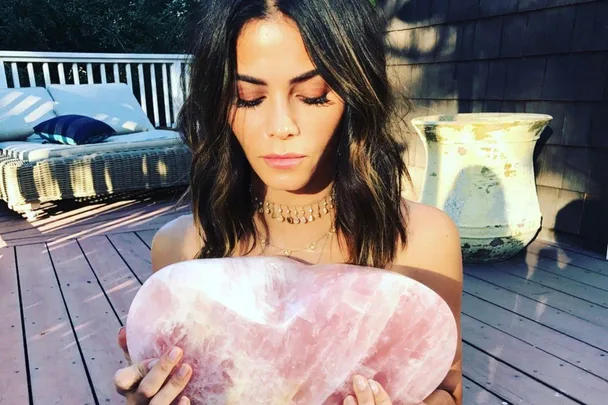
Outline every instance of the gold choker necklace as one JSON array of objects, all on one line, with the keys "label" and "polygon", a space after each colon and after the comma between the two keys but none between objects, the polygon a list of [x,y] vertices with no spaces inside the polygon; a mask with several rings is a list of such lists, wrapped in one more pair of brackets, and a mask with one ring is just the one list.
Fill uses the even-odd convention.
[{"label": "gold choker necklace", "polygon": [[324,215],[328,214],[334,207],[334,198],[331,193],[322,199],[307,205],[300,206],[296,206],[281,204],[277,204],[267,200],[262,201],[254,196],[254,208],[261,214],[266,214],[270,215],[272,219],[275,219],[280,222],[286,222],[290,224],[305,224],[319,218]]}]

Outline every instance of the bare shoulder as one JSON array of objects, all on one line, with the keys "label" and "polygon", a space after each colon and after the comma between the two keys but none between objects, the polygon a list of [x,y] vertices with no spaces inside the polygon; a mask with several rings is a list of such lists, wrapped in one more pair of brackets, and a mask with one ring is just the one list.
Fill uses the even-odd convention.
[{"label": "bare shoulder", "polygon": [[160,228],[155,235],[152,242],[151,250],[152,270],[155,272],[171,264],[187,260],[191,260],[201,247],[201,239],[194,224],[193,215],[183,215],[167,223]]},{"label": "bare shoulder", "polygon": [[395,264],[415,267],[439,273],[456,280],[462,280],[462,261],[459,230],[448,214],[438,208],[407,200],[403,200],[403,207],[407,209],[407,215],[408,245],[396,258]]}]

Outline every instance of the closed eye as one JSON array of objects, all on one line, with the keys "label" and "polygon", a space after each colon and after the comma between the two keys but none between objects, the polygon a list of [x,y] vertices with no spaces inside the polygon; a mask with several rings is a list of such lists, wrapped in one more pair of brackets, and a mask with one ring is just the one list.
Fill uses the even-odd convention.
[{"label": "closed eye", "polygon": [[307,104],[312,105],[324,105],[329,103],[329,101],[327,97],[328,93],[326,93],[322,95],[322,96],[314,98],[303,97],[303,101]]},{"label": "closed eye", "polygon": [[[328,92],[318,97],[301,97],[301,99],[305,104],[310,105],[318,106],[325,105],[331,103],[327,97],[329,93]],[[250,100],[246,100],[241,98],[238,98],[236,103],[238,108],[254,108],[260,105],[265,98],[266,97],[260,97],[255,99]]]},{"label": "closed eye", "polygon": [[264,97],[261,97],[256,99],[250,100],[246,100],[239,98],[238,97],[237,104],[236,102],[238,108],[253,108],[261,104],[262,100],[263,101]]}]

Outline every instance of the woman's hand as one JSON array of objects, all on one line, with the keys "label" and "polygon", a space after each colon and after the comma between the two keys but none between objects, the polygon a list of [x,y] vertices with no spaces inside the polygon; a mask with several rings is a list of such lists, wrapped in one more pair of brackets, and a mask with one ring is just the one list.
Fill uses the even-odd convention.
[{"label": "woman's hand", "polygon": [[[158,359],[148,359],[136,364],[131,364],[131,360],[127,350],[124,328],[121,328],[118,338],[119,343],[130,366],[118,370],[115,374],[114,381],[117,392],[127,398],[127,405],[170,405],[184,389],[192,374],[192,368],[184,363],[177,372],[167,381],[170,374],[181,359],[183,353],[181,349],[176,346]],[[186,397],[182,395],[178,405],[189,405],[191,401]]]},{"label": "woman's hand", "polygon": [[392,402],[385,390],[379,383],[373,380],[368,380],[357,374],[353,379],[353,385],[355,393],[355,397],[349,396],[344,400],[344,405],[392,405]]}]

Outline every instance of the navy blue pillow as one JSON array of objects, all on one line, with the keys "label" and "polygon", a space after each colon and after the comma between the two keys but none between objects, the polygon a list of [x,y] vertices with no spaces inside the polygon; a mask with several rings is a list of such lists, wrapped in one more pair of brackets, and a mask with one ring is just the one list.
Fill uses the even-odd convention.
[{"label": "navy blue pillow", "polygon": [[116,131],[109,125],[99,120],[85,116],[72,114],[70,115],[64,115],[55,117],[40,123],[33,128],[35,133],[53,143],[60,143],[70,145],[77,145],[101,142],[111,136],[116,134]]}]

